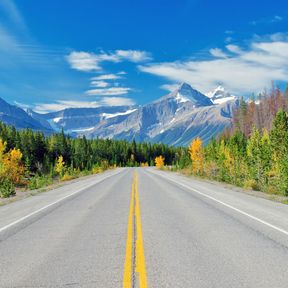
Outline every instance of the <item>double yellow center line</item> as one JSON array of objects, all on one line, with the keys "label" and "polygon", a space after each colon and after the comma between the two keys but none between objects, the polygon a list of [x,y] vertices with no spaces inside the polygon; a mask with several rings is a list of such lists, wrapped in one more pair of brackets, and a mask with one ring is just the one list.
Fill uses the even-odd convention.
[{"label": "double yellow center line", "polygon": [[128,222],[128,232],[126,244],[126,252],[124,268],[123,283],[123,288],[129,288],[136,287],[136,285],[141,288],[148,288],[147,281],[146,269],[144,251],[142,232],[141,220],[140,213],[139,196],[138,187],[138,176],[136,172],[134,174],[132,186],[132,193],[130,202],[130,206]]}]

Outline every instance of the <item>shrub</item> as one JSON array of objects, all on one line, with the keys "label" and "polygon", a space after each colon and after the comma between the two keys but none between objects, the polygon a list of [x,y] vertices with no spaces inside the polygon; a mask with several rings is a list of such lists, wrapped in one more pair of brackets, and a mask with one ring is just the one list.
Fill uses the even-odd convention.
[{"label": "shrub", "polygon": [[48,176],[43,176],[37,175],[30,179],[30,180],[27,187],[29,188],[27,189],[33,190],[45,187],[46,186],[51,185],[53,182],[52,178]]},{"label": "shrub", "polygon": [[249,189],[255,190],[257,191],[261,190],[259,188],[259,186],[256,180],[252,179],[244,181],[244,188]]},{"label": "shrub", "polygon": [[97,174],[103,172],[103,168],[102,168],[99,166],[94,166],[92,169],[92,173],[95,174]]},{"label": "shrub", "polygon": [[5,198],[7,198],[16,194],[15,187],[12,181],[7,178],[3,178],[1,179],[0,180],[0,197]]},{"label": "shrub", "polygon": [[61,181],[68,181],[74,179],[78,177],[78,175],[74,174],[72,174],[72,175],[66,172],[65,173],[61,179]]}]

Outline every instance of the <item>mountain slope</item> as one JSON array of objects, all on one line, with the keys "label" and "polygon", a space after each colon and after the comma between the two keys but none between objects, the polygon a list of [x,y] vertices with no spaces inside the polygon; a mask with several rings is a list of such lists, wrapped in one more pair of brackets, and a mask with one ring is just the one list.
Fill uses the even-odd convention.
[{"label": "mountain slope", "polygon": [[48,122],[51,127],[56,131],[61,131],[63,128],[66,133],[84,133],[91,130],[98,124],[102,121],[106,119],[115,117],[119,115],[127,115],[135,110],[135,107],[125,106],[114,106],[112,107],[84,108],[70,108],[63,110],[55,112],[44,114],[39,114],[35,113],[33,117],[37,117],[38,121],[42,120]]},{"label": "mountain slope", "polygon": [[64,128],[64,132],[76,137],[86,136],[88,138],[109,138],[152,142],[154,143],[159,142],[171,145],[188,145],[194,137],[201,137],[205,144],[213,137],[215,137],[231,124],[231,118],[234,107],[238,105],[237,97],[233,96],[222,87],[218,87],[207,96],[196,90],[186,83],[182,83],[176,90],[151,103],[141,106],[100,107],[96,108],[71,108],[51,113],[43,114],[39,114],[31,110],[25,111],[15,106],[11,105],[0,99],[0,120],[20,128],[30,128],[36,130],[60,132]]},{"label": "mountain slope", "polygon": [[172,92],[156,101],[154,102],[161,102],[164,100],[172,99],[173,100],[177,102],[175,103],[184,103],[188,102],[192,104],[195,107],[206,106],[213,105],[213,102],[206,96],[200,92],[194,89],[188,84],[184,82],[180,84],[178,88]]},{"label": "mountain slope", "polygon": [[206,143],[213,137],[217,136],[223,129],[231,124],[231,118],[233,109],[237,104],[237,99],[231,99],[219,105],[214,105],[210,99],[206,96],[194,89],[185,83],[180,85],[178,89],[152,103],[143,106],[128,115],[115,117],[114,119],[106,119],[98,123],[93,130],[82,134],[90,138],[98,137],[103,138],[123,139],[141,141],[160,142],[171,145],[188,145],[192,139],[198,136]]},{"label": "mountain slope", "polygon": [[52,129],[47,126],[47,127],[44,126],[38,121],[29,115],[22,109],[14,105],[12,105],[8,103],[1,98],[0,99],[0,121],[1,121],[9,125],[13,125],[16,129],[30,128],[30,129],[42,131],[48,133],[48,132],[52,133]]}]

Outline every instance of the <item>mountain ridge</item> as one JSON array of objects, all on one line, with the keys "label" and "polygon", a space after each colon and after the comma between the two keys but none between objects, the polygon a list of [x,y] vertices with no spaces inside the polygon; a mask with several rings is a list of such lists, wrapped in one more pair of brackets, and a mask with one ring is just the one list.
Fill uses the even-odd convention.
[{"label": "mountain ridge", "polygon": [[[31,119],[27,123],[28,127],[24,127],[23,123],[16,128],[29,128],[46,132],[58,132],[63,129],[65,133],[69,134],[75,137],[100,138],[108,138],[154,142],[152,143],[160,142],[170,145],[188,145],[194,137],[201,137],[205,144],[213,137],[215,137],[231,124],[231,119],[233,110],[237,105],[237,98],[219,87],[212,91],[208,96],[191,87],[189,84],[184,82],[179,85],[177,89],[150,103],[140,106],[125,106],[111,107],[107,106],[94,108],[69,108],[54,112],[44,114],[40,114],[32,110],[25,111],[17,106],[17,111],[13,109],[9,106],[16,107],[7,103],[3,100],[10,108],[10,117],[19,119],[19,115],[13,115],[13,112],[17,114],[22,114],[20,118]],[[6,124],[8,119],[3,119]],[[0,116],[2,111],[0,106]]]}]

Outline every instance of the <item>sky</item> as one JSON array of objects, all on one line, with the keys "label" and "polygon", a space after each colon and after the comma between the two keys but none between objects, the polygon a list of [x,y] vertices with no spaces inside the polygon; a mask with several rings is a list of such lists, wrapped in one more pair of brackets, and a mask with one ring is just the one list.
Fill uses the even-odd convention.
[{"label": "sky", "polygon": [[55,111],[70,107],[89,107],[143,104],[150,102],[168,93],[182,82],[187,82],[204,94],[221,84],[234,95],[247,96],[270,88],[273,81],[281,87],[285,86],[288,78],[288,3],[284,0],[267,1],[189,0],[69,0],[0,0],[0,97],[12,104],[27,108],[31,108],[40,113]]}]

